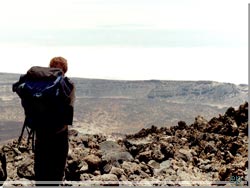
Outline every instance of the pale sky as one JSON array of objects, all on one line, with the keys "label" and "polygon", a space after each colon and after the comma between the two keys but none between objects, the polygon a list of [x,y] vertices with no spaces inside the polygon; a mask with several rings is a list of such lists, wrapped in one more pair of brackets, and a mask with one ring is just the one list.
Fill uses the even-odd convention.
[{"label": "pale sky", "polygon": [[248,82],[248,0],[242,0],[52,0],[0,0],[0,72],[25,73],[32,65],[47,66],[51,58],[55,56],[63,56],[68,60],[69,66],[68,76],[91,78],[134,80],[160,79],[165,80],[209,80],[239,84]]}]

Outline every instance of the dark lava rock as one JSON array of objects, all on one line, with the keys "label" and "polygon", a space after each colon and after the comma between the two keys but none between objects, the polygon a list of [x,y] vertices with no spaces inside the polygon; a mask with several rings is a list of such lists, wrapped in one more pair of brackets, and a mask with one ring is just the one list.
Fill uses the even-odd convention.
[{"label": "dark lava rock", "polygon": [[[94,135],[82,134],[71,128],[69,132],[69,140],[70,148],[65,173],[65,177],[66,181],[92,181],[95,186],[97,181],[101,185],[119,185],[119,182],[131,182],[127,185],[133,186],[137,182],[142,183],[139,185],[159,185],[163,186],[174,185],[182,186],[186,185],[190,186],[205,185],[210,186],[217,181],[230,181],[230,177],[235,176],[240,177],[242,181],[246,181],[248,173],[248,104],[247,101],[237,109],[231,107],[222,115],[215,117],[208,121],[201,116],[197,116],[193,124],[189,125],[180,120],[176,126],[159,128],[155,126],[142,130],[135,134],[125,136],[125,138],[108,140],[106,136],[99,134]],[[0,155],[0,179],[5,180],[8,171],[7,180],[34,180],[33,161],[33,154],[30,147],[26,144],[17,145],[17,140],[12,140],[14,141],[3,146]],[[70,186],[70,183],[65,183]]]},{"label": "dark lava rock", "polygon": [[100,152],[102,156],[101,158],[102,160],[101,166],[103,167],[101,169],[103,173],[107,173],[111,170],[112,166],[119,167],[120,167],[120,163],[121,164],[125,161],[131,161],[134,159],[132,155],[123,148],[120,145],[113,141],[105,141],[101,143],[100,144]]},{"label": "dark lava rock", "polygon": [[34,166],[34,159],[28,158],[26,158],[23,163],[19,166],[17,168],[17,173],[20,178],[25,178],[30,180],[34,180],[35,179]]}]

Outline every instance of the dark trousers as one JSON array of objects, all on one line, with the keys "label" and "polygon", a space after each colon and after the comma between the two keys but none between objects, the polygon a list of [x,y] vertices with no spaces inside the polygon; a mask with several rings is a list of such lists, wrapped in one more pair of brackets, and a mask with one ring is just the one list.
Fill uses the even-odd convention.
[{"label": "dark trousers", "polygon": [[39,130],[36,134],[35,149],[35,162],[34,167],[36,184],[40,186],[44,185],[48,186],[49,185],[56,185],[54,186],[60,185],[62,181],[64,176],[64,172],[66,164],[67,156],[69,147],[68,140],[68,129],[65,130],[59,133],[54,134],[50,134],[43,132],[39,132]]}]

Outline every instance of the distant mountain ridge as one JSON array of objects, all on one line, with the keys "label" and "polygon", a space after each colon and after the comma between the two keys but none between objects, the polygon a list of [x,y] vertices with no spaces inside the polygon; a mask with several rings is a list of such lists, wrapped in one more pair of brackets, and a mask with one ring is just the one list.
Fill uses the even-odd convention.
[{"label": "distant mountain ridge", "polygon": [[[116,133],[122,134],[125,133],[134,133],[143,128],[151,127],[153,125],[160,127],[165,126],[176,125],[178,121],[182,120],[188,123],[193,122],[195,116],[200,115],[208,119],[219,114],[224,112],[229,107],[236,107],[248,100],[248,85],[237,85],[230,83],[223,83],[211,81],[168,81],[156,80],[134,81],[104,80],[98,79],[71,78],[75,84],[76,88],[76,99],[75,106],[74,127],[81,132],[88,132],[93,133],[100,132],[109,134]],[[20,103],[20,100],[16,94],[12,92],[12,84],[18,80],[20,75],[16,74],[0,73],[0,125],[1,139],[5,140],[19,135],[24,116],[23,110]]]},{"label": "distant mountain ridge", "polygon": [[204,102],[214,104],[220,104],[229,102],[235,106],[239,105],[242,98],[247,100],[248,89],[248,85],[243,84],[237,85],[230,83],[223,83],[211,81],[163,81],[159,80],[137,81],[121,81],[107,80],[85,79],[79,79],[75,78],[77,79],[73,79],[78,86],[77,88],[78,96],[103,98],[108,97],[106,98],[114,97],[138,99],[146,98],[151,99],[165,99],[170,101],[181,102],[191,102],[195,101]]}]

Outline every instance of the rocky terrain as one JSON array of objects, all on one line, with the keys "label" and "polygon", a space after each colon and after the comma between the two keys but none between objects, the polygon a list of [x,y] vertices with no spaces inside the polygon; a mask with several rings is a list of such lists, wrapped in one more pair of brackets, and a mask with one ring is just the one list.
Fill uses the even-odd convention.
[{"label": "rocky terrain", "polygon": [[[76,95],[74,121],[73,128],[84,134],[89,133],[123,134],[126,133],[134,134],[143,128],[148,128],[154,125],[157,127],[174,126],[181,120],[185,121],[188,125],[194,121],[194,117],[198,114],[202,116],[206,119],[210,119],[220,113],[224,113],[227,108],[231,106],[236,108],[248,99],[248,85],[237,85],[229,83],[222,83],[211,81],[165,81],[157,80],[135,81],[103,80],[94,79],[72,78],[76,86]],[[24,118],[24,113],[18,96],[12,92],[12,84],[18,80],[20,75],[14,74],[0,73],[0,143],[2,143],[19,136],[20,134]]]},{"label": "rocky terrain", "polygon": [[[248,173],[248,103],[246,102],[236,109],[232,107],[228,108],[223,115],[219,115],[208,120],[201,116],[197,116],[192,124],[188,125],[183,121],[179,121],[175,126],[167,127],[159,127],[153,126],[149,128],[145,128],[134,134],[128,134],[123,137],[115,137],[98,134],[83,134],[73,129],[70,130],[70,148],[65,175],[64,185],[128,185],[169,186],[174,185],[178,186],[219,185],[247,185]],[[6,178],[5,163],[7,167],[7,180],[3,185],[17,185],[15,186],[25,185],[34,186],[33,154],[25,139],[19,147],[17,147],[17,139],[2,146],[0,156],[1,162],[0,167],[0,181]]]}]

